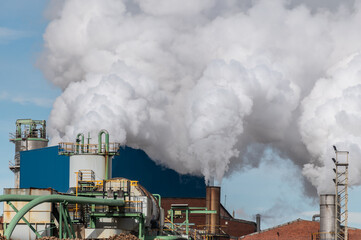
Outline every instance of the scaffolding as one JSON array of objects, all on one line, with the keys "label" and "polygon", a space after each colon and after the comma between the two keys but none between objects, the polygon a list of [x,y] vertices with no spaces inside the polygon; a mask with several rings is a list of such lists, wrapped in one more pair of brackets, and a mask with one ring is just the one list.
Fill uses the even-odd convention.
[{"label": "scaffolding", "polygon": [[335,209],[335,240],[347,240],[348,238],[348,178],[348,159],[349,151],[338,151],[334,145],[335,154],[335,158],[332,159],[335,165],[334,171],[335,173],[335,179],[333,179],[335,183],[335,190],[336,196],[335,200],[336,204]]}]

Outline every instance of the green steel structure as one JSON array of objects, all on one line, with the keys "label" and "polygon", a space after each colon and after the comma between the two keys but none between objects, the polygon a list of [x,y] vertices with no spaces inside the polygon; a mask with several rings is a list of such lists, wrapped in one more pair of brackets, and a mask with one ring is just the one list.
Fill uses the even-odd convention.
[{"label": "green steel structure", "polygon": [[[76,238],[74,226],[79,221],[70,216],[68,209],[70,204],[81,204],[90,205],[92,210],[89,215],[90,219],[89,224],[89,228],[95,228],[95,224],[99,218],[129,218],[136,219],[139,224],[138,229],[138,237],[142,240],[163,239],[168,240],[184,238],[185,233],[187,239],[193,239],[198,238],[191,235],[189,217],[190,214],[216,214],[216,210],[208,210],[204,207],[190,207],[186,204],[173,204],[168,212],[171,220],[170,225],[164,232],[160,231],[161,235],[152,236],[147,234],[144,222],[145,220],[143,213],[139,212],[125,212],[122,210],[125,205],[124,199],[116,196],[112,199],[99,198],[100,194],[90,193],[88,195],[84,194],[84,196],[64,195],[47,195],[43,196],[25,195],[6,195],[0,196],[0,202],[7,202],[14,210],[16,214],[8,225],[4,225],[4,236],[8,239],[10,239],[15,227],[21,219],[28,225],[38,238],[41,237],[40,233],[36,231],[24,216],[32,209],[38,205],[46,202],[57,203],[57,207],[59,215],[57,219],[58,223],[58,234],[60,239],[67,238]],[[113,208],[105,212],[97,212],[94,210],[96,205],[99,206],[108,206]],[[19,210],[10,202],[28,202],[24,207]],[[175,223],[173,220],[181,215],[185,215],[185,221],[181,223]],[[158,199],[160,205],[160,196],[155,194]]]},{"label": "green steel structure", "polygon": [[[9,240],[16,225],[24,216],[28,212],[33,208],[38,205],[45,202],[54,202],[59,203],[59,237],[61,238],[66,237],[64,238],[70,237],[75,238],[74,230],[72,227],[72,222],[66,209],[66,207],[69,203],[92,204],[102,205],[109,206],[117,206],[119,207],[124,206],[124,200],[118,199],[104,199],[100,198],[80,197],[64,195],[57,195],[35,196],[9,195],[5,195],[0,198],[0,200],[5,201],[27,201],[32,200],[19,210],[14,217],[6,228],[4,236]],[[63,227],[66,230],[63,233]],[[38,233],[35,234],[38,235]]]},{"label": "green steel structure", "polygon": [[[83,192],[83,196],[65,195],[47,195],[43,196],[25,195],[6,195],[0,196],[0,202],[6,202],[12,207],[16,214],[8,225],[4,224],[4,236],[9,240],[19,220],[23,220],[35,234],[38,238],[42,237],[25,218],[25,214],[38,205],[46,202],[57,203],[58,214],[58,234],[60,239],[67,238],[75,239],[76,236],[74,228],[74,224],[80,223],[70,215],[68,209],[70,204],[82,204],[91,206],[91,211],[89,215],[89,228],[95,228],[97,220],[103,218],[129,218],[136,219],[139,224],[138,229],[138,235],[139,239],[144,240],[162,239],[166,240],[181,239],[196,239],[195,232],[191,233],[190,229],[189,214],[216,214],[216,210],[208,210],[204,207],[190,207],[186,204],[173,204],[168,213],[170,216],[170,226],[163,231],[160,231],[161,235],[152,236],[148,234],[145,225],[145,218],[142,212],[124,212],[125,203],[124,199],[119,196],[114,196],[114,199],[99,198],[103,194],[99,193],[91,192],[87,194]],[[113,207],[104,212],[95,212],[95,206],[104,206]],[[24,207],[19,210],[10,202],[28,202]],[[181,215],[185,216],[185,221],[181,223],[175,223],[174,220]],[[161,198],[158,194],[155,194],[160,204]]]},{"label": "green steel structure", "polygon": [[[190,228],[189,215],[192,214],[215,214],[218,212],[215,210],[209,210],[208,211],[206,207],[189,207],[188,204],[173,204],[172,203],[171,208],[168,212],[170,216],[170,221],[171,226],[169,227],[174,227],[175,229],[173,230],[178,231],[182,228],[185,228],[185,234],[189,236],[188,237],[189,239],[191,238],[190,233]],[[185,219],[186,220],[181,223],[175,223],[174,221],[175,217],[179,216],[183,216],[181,215],[185,215]]]},{"label": "green steel structure", "polygon": [[29,150],[40,148],[47,147],[48,141],[46,134],[46,121],[44,120],[20,119],[16,120],[16,132],[11,134],[10,135],[10,142],[13,142],[15,145],[15,151],[14,162],[9,161],[9,166],[10,170],[14,172],[15,178],[15,187],[19,189],[20,183],[20,151],[24,151]]},{"label": "green steel structure", "polygon": [[[74,239],[78,237],[75,230],[83,227],[85,237],[89,236],[97,231],[106,229],[104,223],[111,224],[106,226],[114,232],[120,231],[138,233],[138,238],[142,240],[152,240],[199,239],[196,235],[191,233],[189,218],[189,214],[216,214],[216,211],[210,211],[203,207],[188,207],[188,205],[174,204],[169,212],[171,218],[169,227],[164,224],[164,211],[161,207],[161,196],[157,194],[151,194],[136,181],[123,178],[117,178],[111,179],[108,173],[111,166],[110,157],[117,154],[120,144],[116,143],[109,143],[109,133],[105,130],[100,130],[97,144],[90,144],[89,134],[86,144],[84,134],[80,133],[76,136],[76,143],[59,143],[59,154],[74,157],[74,162],[81,161],[80,165],[76,167],[76,182],[70,189],[69,194],[60,194],[49,190],[50,195],[40,195],[39,191],[48,194],[47,189],[41,189],[37,192],[26,192],[33,195],[24,195],[24,189],[15,189],[15,194],[0,195],[0,202],[6,202],[8,211],[7,220],[4,224],[4,236],[8,239],[23,232],[18,229],[27,229],[26,224],[38,239],[43,236],[36,224],[42,222],[28,213],[36,213],[35,207],[44,203],[51,203],[42,210],[48,217],[43,222],[48,223],[47,227],[39,228],[48,230],[45,235],[57,236],[61,239],[67,238]],[[17,129],[11,141],[23,144],[25,140],[37,141],[47,143],[45,128],[45,121],[39,121],[28,119],[17,120]],[[104,178],[95,179],[96,172],[91,169],[84,169],[90,159],[94,159],[92,155],[96,155],[95,159],[101,162],[101,174],[105,168]],[[181,215],[185,216],[185,222],[175,224],[174,220]],[[18,202],[26,202],[20,209]],[[86,173],[90,174],[90,179],[84,178]],[[17,225],[21,225],[14,234],[13,233]]]}]

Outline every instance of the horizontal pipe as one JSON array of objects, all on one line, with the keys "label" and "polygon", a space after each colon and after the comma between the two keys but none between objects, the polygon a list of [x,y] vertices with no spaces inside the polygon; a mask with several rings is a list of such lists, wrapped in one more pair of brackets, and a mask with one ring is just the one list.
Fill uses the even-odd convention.
[{"label": "horizontal pipe", "polygon": [[124,200],[105,199],[95,198],[82,197],[63,195],[47,195],[43,196],[38,196],[34,199],[25,205],[13,218],[9,224],[4,234],[7,239],[11,239],[10,238],[15,227],[22,217],[29,211],[34,207],[42,203],[47,202],[64,202],[71,203],[90,204],[94,204],[110,206],[124,206],[125,203]]},{"label": "horizontal pipe", "polygon": [[31,201],[40,196],[34,195],[21,195],[9,194],[7,195],[1,195],[0,198],[0,202],[11,201],[20,201],[18,202],[25,201]]}]

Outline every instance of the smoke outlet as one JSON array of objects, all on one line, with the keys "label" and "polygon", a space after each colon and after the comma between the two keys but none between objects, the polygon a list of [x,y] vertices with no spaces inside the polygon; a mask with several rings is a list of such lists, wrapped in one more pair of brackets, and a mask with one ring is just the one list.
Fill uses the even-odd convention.
[{"label": "smoke outlet", "polygon": [[261,216],[262,215],[258,214],[256,216],[257,232],[260,232],[261,230]]},{"label": "smoke outlet", "polygon": [[219,234],[220,220],[220,193],[221,189],[220,187],[212,186],[207,186],[206,189],[206,204],[207,210],[215,210],[218,212],[215,214],[207,214],[206,219],[206,223],[209,233],[215,235]]},{"label": "smoke outlet", "polygon": [[335,228],[335,195],[333,194],[323,194],[325,195],[320,195],[320,240],[327,240],[332,239],[334,238]]}]

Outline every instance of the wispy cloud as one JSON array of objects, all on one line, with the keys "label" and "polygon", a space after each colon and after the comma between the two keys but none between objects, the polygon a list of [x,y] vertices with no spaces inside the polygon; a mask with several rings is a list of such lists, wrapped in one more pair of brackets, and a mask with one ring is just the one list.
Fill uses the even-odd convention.
[{"label": "wispy cloud", "polygon": [[52,99],[47,98],[31,97],[13,96],[6,92],[0,92],[0,101],[9,101],[15,103],[17,103],[23,105],[35,105],[41,107],[48,108],[52,107],[54,100]]},{"label": "wispy cloud", "polygon": [[8,28],[0,27],[0,44],[2,43],[6,43],[12,40],[14,40],[28,36],[29,34],[23,31],[16,30]]}]

